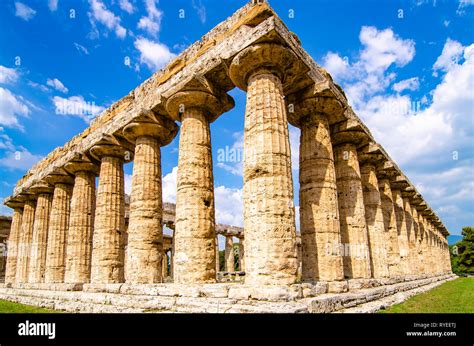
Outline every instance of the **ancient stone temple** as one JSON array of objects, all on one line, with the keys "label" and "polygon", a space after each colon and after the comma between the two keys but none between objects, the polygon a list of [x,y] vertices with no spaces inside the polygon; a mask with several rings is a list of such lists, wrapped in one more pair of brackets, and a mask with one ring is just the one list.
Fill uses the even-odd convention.
[{"label": "ancient stone temple", "polygon": [[[0,298],[62,310],[84,312],[147,311],[222,312],[295,312],[372,311],[452,279],[447,240],[448,231],[431,208],[350,107],[343,91],[332,79],[302,48],[298,37],[289,30],[265,1],[251,1],[184,51],[170,63],[98,116],[87,129],[37,163],[17,184],[11,196],[5,202],[13,211],[6,264],[5,283],[0,288]],[[245,90],[243,188],[244,228],[216,224],[210,124],[235,106],[228,92],[235,87]],[[173,140],[180,131],[176,207],[162,203],[161,148]],[[296,228],[288,123],[301,129],[299,178],[300,230]],[[133,160],[133,174],[130,200],[125,196],[123,164]],[[221,269],[216,239],[218,235],[225,237],[225,265]],[[165,225],[173,230],[172,236],[162,234]]]}]

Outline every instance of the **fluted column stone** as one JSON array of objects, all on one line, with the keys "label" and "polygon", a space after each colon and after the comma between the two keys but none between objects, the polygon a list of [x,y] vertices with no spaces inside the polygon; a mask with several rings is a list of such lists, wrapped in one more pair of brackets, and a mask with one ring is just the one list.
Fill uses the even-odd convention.
[{"label": "fluted column stone", "polygon": [[65,166],[66,170],[75,176],[71,199],[70,210],[69,227],[67,237],[65,269],[65,277],[64,281],[67,283],[90,283],[92,243],[92,238],[94,226],[96,192],[95,185],[95,178],[98,173],[98,167],[89,162],[78,161],[69,163]]},{"label": "fluted column stone", "polygon": [[100,171],[96,202],[91,265],[91,283],[120,283],[124,281],[124,234],[125,230],[124,207],[124,177],[123,166],[125,155],[125,151],[121,146],[109,144],[101,144],[94,146],[91,150],[91,154],[98,159],[100,159]]},{"label": "fluted column stone", "polygon": [[181,120],[177,181],[176,214],[174,244],[174,265],[173,270],[174,282],[183,284],[212,282],[216,281],[215,219],[214,194],[210,124],[223,112],[233,107],[233,99],[226,94],[218,95],[203,87],[202,89],[180,91],[169,98],[166,106],[169,113]]},{"label": "fluted column stone", "polygon": [[34,195],[29,195],[26,200],[24,207],[22,221],[18,247],[18,255],[16,276],[15,283],[28,283],[28,273],[30,254],[30,249],[32,237],[36,205],[36,199]]},{"label": "fluted column stone", "polygon": [[43,283],[46,265],[46,257],[48,234],[49,221],[51,209],[52,195],[52,187],[44,183],[40,183],[29,190],[38,195],[36,207],[31,245],[29,266],[28,273],[28,283]]},{"label": "fluted column stone", "polygon": [[378,181],[374,164],[366,161],[361,168],[361,177],[363,188],[363,193],[365,209],[365,214],[368,232],[368,238],[369,244],[372,275],[375,278],[384,278],[389,276],[388,265],[387,252],[385,247],[387,238],[385,232],[381,198],[378,186]]},{"label": "fluted column stone", "polygon": [[244,126],[244,184],[243,189],[244,211],[246,284],[260,285],[271,284],[290,284],[296,282],[298,269],[294,202],[287,115],[284,98],[284,87],[289,86],[287,78],[290,71],[294,73],[294,67],[298,59],[289,49],[276,44],[265,43],[251,46],[240,52],[233,60],[229,70],[230,76],[236,86],[247,91],[246,108]]},{"label": "fluted column stone", "polygon": [[60,283],[64,282],[66,253],[67,235],[69,226],[70,208],[73,179],[65,175],[52,175],[47,177],[47,182],[54,186],[54,190],[52,200],[49,226],[48,231],[48,239],[46,253],[45,283]]},{"label": "fluted column stone", "polygon": [[341,232],[341,240],[344,247],[344,255],[343,260],[345,277],[350,279],[365,278],[371,278],[370,257],[368,246],[368,238],[360,170],[356,147],[353,143],[346,142],[337,145],[334,149],[335,165]]},{"label": "fluted column stone", "polygon": [[226,235],[225,240],[226,238],[225,245],[225,271],[228,272],[234,272],[235,270],[234,254],[233,247],[233,237],[228,235]]},{"label": "fluted column stone", "polygon": [[[302,254],[302,281],[331,281],[342,280],[344,276],[342,254],[338,251],[341,241],[337,192],[333,150],[328,119],[325,114],[311,113],[299,120],[301,132],[300,138],[299,173],[300,190],[299,194],[300,208],[300,227]],[[310,98],[297,105],[297,110],[313,109],[318,106],[311,107],[313,102],[319,104],[324,101]]]},{"label": "fluted column stone", "polygon": [[240,271],[245,271],[245,251],[244,240],[243,238],[239,238],[239,265]]},{"label": "fluted column stone", "polygon": [[410,275],[410,266],[408,257],[409,253],[409,248],[407,230],[407,226],[405,213],[402,195],[400,189],[392,189],[396,216],[398,237],[401,262],[401,270],[404,275]]},{"label": "fluted column stone", "polygon": [[127,258],[125,272],[125,279],[127,283],[158,283],[163,281],[163,252],[162,197],[161,168],[161,151],[160,146],[168,144],[177,132],[177,126],[170,121],[165,124],[164,119],[161,123],[141,121],[135,122],[126,126],[123,131],[126,137],[135,144],[135,150],[133,170],[128,233]]},{"label": "fluted column stone", "polygon": [[384,225],[385,231],[387,235],[386,239],[387,247],[387,258],[390,278],[395,278],[399,277],[403,274],[401,271],[399,242],[397,228],[397,224],[392,192],[390,185],[389,179],[385,177],[386,178],[379,179],[379,188],[382,206]]},{"label": "fluted column stone", "polygon": [[18,258],[18,251],[19,247],[22,224],[24,202],[16,202],[12,201],[7,203],[8,207],[13,208],[13,214],[12,218],[11,229],[8,240],[7,247],[8,252],[7,256],[5,274],[5,283],[9,284],[15,283],[16,277],[17,266]]}]

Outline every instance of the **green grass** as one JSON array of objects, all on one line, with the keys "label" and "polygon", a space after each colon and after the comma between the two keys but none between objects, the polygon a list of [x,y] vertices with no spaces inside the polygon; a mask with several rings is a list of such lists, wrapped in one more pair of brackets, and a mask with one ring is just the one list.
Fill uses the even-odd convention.
[{"label": "green grass", "polygon": [[0,313],[57,313],[57,311],[41,308],[33,306],[25,305],[17,303],[9,302],[11,301],[0,300]]},{"label": "green grass", "polygon": [[474,313],[474,278],[460,278],[443,284],[427,292],[422,293],[412,297],[403,303],[397,304],[380,311],[382,313]]}]

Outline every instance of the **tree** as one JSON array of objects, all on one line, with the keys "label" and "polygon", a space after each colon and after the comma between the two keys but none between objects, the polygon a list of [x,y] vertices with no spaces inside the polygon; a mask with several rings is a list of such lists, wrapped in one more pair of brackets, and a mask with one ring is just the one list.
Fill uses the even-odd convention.
[{"label": "tree", "polygon": [[469,274],[474,275],[474,228],[467,226],[462,228],[462,233],[463,239],[459,242],[455,244],[457,251],[457,258],[453,258],[453,271],[461,273]]}]

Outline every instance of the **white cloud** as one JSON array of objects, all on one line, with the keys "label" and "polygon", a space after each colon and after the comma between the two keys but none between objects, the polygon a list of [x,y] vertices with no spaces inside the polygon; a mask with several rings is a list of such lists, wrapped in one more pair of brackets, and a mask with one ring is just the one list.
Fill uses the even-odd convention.
[{"label": "white cloud", "polygon": [[96,116],[105,109],[104,107],[95,105],[95,102],[90,102],[85,100],[80,94],[76,96],[72,96],[65,98],[58,96],[54,96],[52,100],[55,107],[55,113],[61,115],[67,115],[76,116],[82,119],[87,123],[88,123]]},{"label": "white cloud", "polygon": [[131,193],[132,177],[132,174],[124,174],[124,186],[125,194],[129,195],[130,197]]},{"label": "white cloud", "polygon": [[130,14],[131,14],[136,10],[132,3],[128,0],[120,0],[119,3],[120,8]]},{"label": "white cloud", "polygon": [[407,79],[401,81],[394,84],[392,88],[397,92],[399,93],[405,90],[412,90],[410,91],[418,90],[419,86],[419,81],[418,77],[415,77]]},{"label": "white cloud", "polygon": [[12,93],[7,89],[0,87],[0,125],[16,128],[23,129],[18,120],[18,116],[27,116],[30,112],[29,108],[24,102],[22,98],[17,96]]},{"label": "white cloud", "polygon": [[78,44],[79,43],[74,42],[74,45],[76,49],[80,52],[81,52],[86,55],[89,55],[89,52],[87,48],[82,45]]},{"label": "white cloud", "polygon": [[34,88],[41,90],[43,92],[49,92],[50,90],[49,88],[44,85],[31,81],[28,81],[28,85]]},{"label": "white cloud", "polygon": [[0,83],[8,83],[15,82],[18,78],[19,75],[16,69],[12,68],[10,68],[0,65]]},{"label": "white cloud", "polygon": [[88,12],[89,18],[92,25],[95,29],[95,23],[98,22],[104,25],[108,29],[115,32],[116,36],[122,39],[126,36],[127,31],[120,23],[120,18],[114,15],[114,13],[107,9],[103,2],[99,0],[88,0],[91,7],[91,12]]},{"label": "white cloud", "polygon": [[215,202],[216,222],[221,224],[225,224],[237,226],[243,226],[243,208],[242,189],[233,188],[229,188],[222,185],[215,187],[214,191],[215,197]]},{"label": "white cloud", "polygon": [[162,187],[163,201],[166,202],[172,203],[176,203],[177,178],[177,171],[178,167],[176,166],[175,166],[170,173],[166,174],[162,179]]},{"label": "white cloud", "polygon": [[462,15],[466,14],[465,13],[465,8],[469,6],[474,5],[474,0],[460,0],[459,3],[458,9],[457,10],[457,14]]},{"label": "white cloud", "polygon": [[42,158],[42,156],[33,154],[26,149],[20,146],[20,147],[16,148],[16,151],[7,151],[0,159],[0,167],[3,167],[7,169],[14,170],[21,170],[25,171],[29,169],[37,162]]},{"label": "white cloud", "polygon": [[192,3],[193,8],[195,9],[199,18],[202,24],[206,22],[206,8],[203,4],[201,0],[193,0]]},{"label": "white cloud", "polygon": [[408,39],[403,39],[396,35],[392,29],[379,30],[371,26],[363,26],[360,31],[359,38],[362,45],[358,58],[354,63],[350,64],[336,53],[330,52],[323,58],[324,65],[331,74],[334,73],[334,79],[339,82],[346,82],[346,94],[351,104],[355,107],[362,106],[367,97],[383,91],[394,81],[396,74],[387,70],[395,66],[400,67],[404,66],[412,60],[415,54],[415,41]]},{"label": "white cloud", "polygon": [[436,76],[436,70],[441,70],[445,72],[447,71],[459,62],[462,56],[464,48],[458,41],[452,40],[448,38],[444,46],[441,55],[437,59],[433,67]]},{"label": "white cloud", "polygon": [[334,79],[338,80],[346,77],[349,70],[349,64],[347,58],[342,58],[337,54],[332,52],[328,52],[323,59],[323,65],[331,74]]},{"label": "white cloud", "polygon": [[146,8],[147,12],[147,16],[141,17],[137,25],[138,28],[146,31],[150,36],[156,37],[160,29],[161,25],[161,21],[163,14],[161,10],[156,7],[156,0],[145,0]]},{"label": "white cloud", "polygon": [[136,39],[134,43],[135,47],[140,51],[140,62],[146,64],[150,70],[154,71],[153,72],[162,68],[172,59],[177,55],[171,52],[167,46],[159,42],[152,41],[142,37],[141,38]]},{"label": "white cloud", "polygon": [[15,3],[15,16],[19,17],[26,21],[28,21],[34,17],[36,13],[36,11],[30,7],[18,1],[16,2]]},{"label": "white cloud", "polygon": [[289,134],[290,144],[291,156],[292,170],[297,171],[299,170],[299,155],[300,133],[300,129],[291,125],[289,125]]},{"label": "white cloud", "polygon": [[48,2],[48,6],[51,11],[56,11],[58,7],[58,0],[49,0]]},{"label": "white cloud", "polygon": [[64,86],[62,82],[56,78],[52,79],[48,79],[47,81],[47,85],[55,89],[64,93],[68,93],[68,89]]}]

